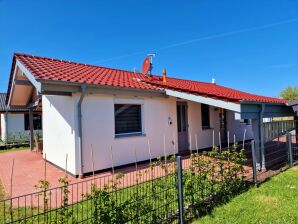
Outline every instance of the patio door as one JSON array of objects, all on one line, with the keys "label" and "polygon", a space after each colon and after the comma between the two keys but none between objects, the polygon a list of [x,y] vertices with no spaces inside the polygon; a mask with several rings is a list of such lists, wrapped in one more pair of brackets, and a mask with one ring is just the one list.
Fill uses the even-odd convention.
[{"label": "patio door", "polygon": [[180,152],[187,151],[189,146],[188,139],[188,126],[187,107],[187,103],[183,102],[177,102],[177,119],[178,137],[178,152]]},{"label": "patio door", "polygon": [[220,108],[219,116],[220,126],[221,143],[222,144],[224,145],[227,144],[227,132],[226,128],[227,124],[226,117],[226,110],[222,108]]}]

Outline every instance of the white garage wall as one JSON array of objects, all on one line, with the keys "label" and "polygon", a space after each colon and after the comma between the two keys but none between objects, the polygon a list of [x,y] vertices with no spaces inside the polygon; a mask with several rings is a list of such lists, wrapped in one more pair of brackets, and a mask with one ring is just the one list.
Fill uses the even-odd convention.
[{"label": "white garage wall", "polygon": [[75,98],[66,96],[48,96],[42,95],[43,108],[42,112],[43,132],[43,150],[46,154],[47,160],[64,169],[65,167],[66,154],[68,154],[68,171],[74,174],[78,174],[78,169],[76,166],[76,132],[75,125],[76,121],[75,112],[77,106],[75,102]]},{"label": "white garage wall", "polygon": [[[114,166],[124,165],[135,161],[134,151],[136,150],[138,161],[149,160],[149,155],[147,141],[150,140],[151,149],[152,153],[152,157],[164,156],[164,133],[166,136],[166,146],[167,154],[173,154],[174,149],[172,141],[177,141],[176,102],[175,98],[148,98],[150,97],[129,98],[121,97],[120,99],[111,95],[87,95],[84,100],[82,105],[83,113],[83,147],[84,153],[83,158],[84,168],[84,172],[92,172],[91,147],[91,143],[93,147],[95,162],[95,170],[110,168],[112,164],[110,148],[112,146],[114,158]],[[115,138],[114,125],[114,101],[119,102],[138,103],[143,102],[142,108],[144,136],[140,136]],[[169,126],[168,121],[169,116],[172,118],[173,124]],[[177,154],[177,145],[175,151]]]}]

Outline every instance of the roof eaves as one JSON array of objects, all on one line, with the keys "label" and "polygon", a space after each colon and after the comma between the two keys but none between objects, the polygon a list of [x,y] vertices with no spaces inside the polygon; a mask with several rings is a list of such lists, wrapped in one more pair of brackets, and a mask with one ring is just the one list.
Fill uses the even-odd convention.
[{"label": "roof eaves", "polygon": [[[235,103],[239,103],[239,100],[237,99],[232,99],[225,97],[223,97],[215,95],[205,93],[201,93],[197,91],[187,90],[183,89],[183,88],[168,86],[167,84],[153,83],[151,84],[157,86],[158,86],[163,89],[171,89],[177,91],[179,91],[185,93],[201,96],[209,98],[221,100],[223,101]],[[149,81],[148,83],[150,83]]]},{"label": "roof eaves", "polygon": [[293,106],[298,105],[298,100],[291,100],[288,102],[288,106]]},{"label": "roof eaves", "polygon": [[[94,84],[86,83],[87,87],[98,88],[117,89],[123,90],[138,91],[150,93],[166,94],[164,90],[153,85],[150,86],[152,86],[156,88],[157,89],[146,89],[140,88],[128,87],[109,85]],[[61,92],[62,91],[66,90],[62,88],[64,86],[70,86],[81,87],[83,83],[67,81],[57,80],[38,79],[37,79],[36,80],[42,84],[55,85],[61,86]],[[80,90],[78,91],[73,91],[76,92],[80,92]]]},{"label": "roof eaves", "polygon": [[256,101],[242,100],[238,101],[242,104],[255,104],[262,105],[260,104],[273,105],[286,105],[286,101],[285,103],[281,102],[272,102]]},{"label": "roof eaves", "polygon": [[16,60],[15,53],[13,56],[11,68],[10,74],[9,81],[7,89],[7,92],[5,102],[7,104],[9,100],[9,97],[11,89],[12,83],[13,75],[15,68]]}]

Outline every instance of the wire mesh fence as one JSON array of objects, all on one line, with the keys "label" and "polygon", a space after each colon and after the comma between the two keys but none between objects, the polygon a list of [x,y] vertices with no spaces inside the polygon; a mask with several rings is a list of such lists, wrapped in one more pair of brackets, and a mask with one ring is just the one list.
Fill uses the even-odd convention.
[{"label": "wire mesh fence", "polygon": [[[136,162],[134,171],[123,174],[116,174],[87,180],[72,184],[67,182],[67,176],[61,183],[65,185],[55,188],[42,190],[34,193],[8,199],[0,202],[1,210],[0,223],[17,223],[21,222],[30,223],[86,223],[90,222],[95,223],[170,223],[177,222],[179,217],[178,188],[178,170],[176,156],[165,156],[154,161],[145,167],[139,168]],[[203,205],[210,206],[206,201],[208,197],[223,189],[222,184],[228,181],[222,181],[227,178],[226,174],[230,174],[230,180],[240,177],[240,172],[242,172],[242,165],[237,162],[240,151],[235,147],[228,154],[226,149],[220,150],[217,148],[205,153],[193,152],[183,158],[181,167],[183,191],[185,195],[184,199],[185,203],[183,210],[187,211],[187,218],[194,217],[199,210]]]},{"label": "wire mesh fence", "polygon": [[0,218],[0,223],[17,223],[21,222],[30,223],[109,223],[108,219],[113,223],[155,223],[175,219],[178,207],[177,198],[178,196],[176,184],[177,175],[176,162],[172,157],[165,160],[159,160],[144,168],[138,168],[137,163],[134,171],[124,174],[116,174],[87,180],[72,184],[67,182],[67,177],[65,177],[64,186],[60,187],[42,190],[34,193],[7,199],[0,202],[1,213]]},{"label": "wire mesh fence", "polygon": [[239,193],[243,191],[246,187],[245,181],[252,171],[248,164],[249,162],[248,158],[250,149],[251,147],[249,142],[240,145],[236,144],[222,148],[215,147],[211,150],[203,153],[191,152],[188,164],[182,164],[183,169],[183,198],[184,212],[183,210],[184,219],[189,220],[203,215],[210,211],[211,209],[220,204],[227,201]]},{"label": "wire mesh fence", "polygon": [[[253,149],[252,155],[253,155],[252,161],[253,173],[253,182],[257,185],[271,177],[290,167],[294,165],[294,160],[297,165],[297,142],[296,144],[297,135],[294,135],[289,132],[288,133],[280,135],[274,139],[265,143],[264,146],[264,152],[263,156],[259,146],[255,142],[252,143]],[[259,147],[259,151],[257,148]]]},{"label": "wire mesh fence", "polygon": [[76,183],[69,183],[66,175],[61,181],[62,186],[49,189],[47,183],[40,180],[39,185],[39,191],[34,193],[11,198],[0,201],[0,223],[178,223],[181,219],[189,220],[203,215],[219,204],[225,202],[245,190],[249,182],[260,182],[264,179],[277,173],[280,168],[288,167],[290,159],[297,163],[297,135],[288,137],[280,136],[279,140],[273,140],[265,144],[265,150],[266,171],[257,166],[257,153],[254,141],[231,145],[224,147],[214,147],[207,152],[189,151],[189,155],[183,157],[169,156],[152,161],[147,166],[141,166],[136,162],[131,172],[123,173],[118,173],[113,170],[112,175],[96,177]]}]

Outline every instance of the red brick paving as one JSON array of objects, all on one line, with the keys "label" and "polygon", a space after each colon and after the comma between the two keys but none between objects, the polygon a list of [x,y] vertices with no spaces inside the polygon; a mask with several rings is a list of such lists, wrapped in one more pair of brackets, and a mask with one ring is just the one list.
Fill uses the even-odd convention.
[{"label": "red brick paving", "polygon": [[[10,181],[13,159],[14,161],[14,169],[12,189],[12,197],[15,197],[33,193],[39,191],[34,187],[38,182],[39,180],[44,179],[44,161],[41,154],[27,150],[20,151],[10,152],[0,154],[0,179],[7,195],[10,195],[10,188],[11,186]],[[82,194],[90,193],[91,180],[93,180],[92,175],[83,179],[75,178],[68,175],[70,184],[69,190],[73,192],[73,196],[70,200],[74,202],[82,198]],[[64,172],[51,164],[47,164],[47,179],[51,185],[50,188],[55,188],[61,186],[57,179],[65,176]],[[125,175],[121,180],[121,188],[136,183],[136,177],[135,166],[134,166],[118,169],[114,173],[122,173]],[[34,194],[18,199],[13,199],[13,204],[18,205],[18,204],[22,205],[29,204],[33,201],[34,206],[41,202],[41,197],[38,203],[38,195]],[[97,185],[102,186],[110,181],[112,177],[112,171],[106,171],[95,175]],[[61,200],[61,189],[51,191],[51,196],[53,199],[53,206],[57,203],[59,204]],[[149,177],[148,173],[143,172],[139,182],[146,181]],[[156,177],[162,176],[163,174],[160,170],[156,169],[154,172]],[[148,164],[143,164],[138,166],[139,169],[144,171],[144,168],[148,167]]]},{"label": "red brick paving", "polygon": [[[0,154],[0,178],[3,186],[7,194],[11,193],[10,192],[10,181],[13,159],[14,161],[14,167],[12,195],[10,196],[15,197],[21,195],[28,194],[36,191],[35,186],[39,180],[44,179],[44,161],[41,154],[27,150],[23,150],[21,151],[17,151],[4,153]],[[58,181],[59,178],[64,176],[64,172],[61,170],[50,164],[47,164],[47,180],[51,183],[51,187],[57,187],[61,185]],[[83,180],[69,176],[70,183],[77,183]],[[96,176],[103,176],[110,175],[110,172],[105,172]],[[87,180],[92,178],[88,177]]]}]

